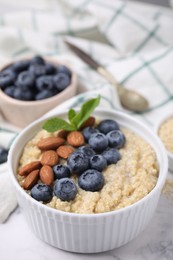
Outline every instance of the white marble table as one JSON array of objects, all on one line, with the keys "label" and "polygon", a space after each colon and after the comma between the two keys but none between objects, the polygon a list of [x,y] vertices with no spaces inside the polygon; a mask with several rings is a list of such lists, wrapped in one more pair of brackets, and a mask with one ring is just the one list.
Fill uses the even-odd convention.
[{"label": "white marble table", "polygon": [[121,248],[98,254],[78,254],[66,252],[55,248],[39,240],[30,230],[21,211],[18,207],[5,223],[0,225],[0,260],[9,260],[13,259],[22,260],[49,260],[54,259],[69,260],[76,260],[81,259],[86,260],[88,259],[111,260],[173,260],[173,201],[172,203],[162,195],[156,212],[152,220],[144,232],[137,237],[137,238]]}]

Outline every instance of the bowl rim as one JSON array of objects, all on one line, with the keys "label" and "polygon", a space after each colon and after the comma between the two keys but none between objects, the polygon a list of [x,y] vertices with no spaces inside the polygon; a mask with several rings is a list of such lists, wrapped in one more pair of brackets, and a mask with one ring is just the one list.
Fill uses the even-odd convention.
[{"label": "bowl rim", "polygon": [[29,131],[35,126],[46,120],[55,116],[62,116],[67,115],[68,109],[63,111],[59,111],[53,115],[48,117],[39,119],[32,123],[22,130],[22,131],[15,140],[12,145],[9,152],[8,159],[7,163],[10,174],[10,176],[17,191],[21,193],[25,198],[27,200],[32,204],[33,203],[36,207],[47,211],[53,214],[61,214],[64,216],[68,216],[76,218],[80,217],[81,218],[98,218],[103,216],[107,216],[118,215],[133,208],[136,208],[146,200],[148,200],[157,192],[162,189],[165,182],[168,170],[168,158],[165,151],[164,147],[161,141],[157,135],[147,126],[143,123],[130,115],[123,112],[112,110],[114,109],[96,109],[95,112],[102,113],[108,112],[115,116],[115,115],[119,116],[123,118],[123,120],[127,119],[139,125],[147,131],[155,140],[159,146],[159,152],[162,156],[162,160],[163,164],[162,168],[162,175],[159,174],[157,182],[154,188],[145,196],[143,198],[132,204],[120,209],[112,211],[100,213],[87,213],[83,214],[79,213],[67,212],[63,211],[53,208],[47,206],[34,199],[28,194],[25,191],[19,184],[13,172],[12,165],[12,160],[15,147],[22,136]]},{"label": "bowl rim", "polygon": [[[67,91],[68,93],[70,89],[75,86],[77,87],[77,75],[73,70],[69,64],[67,64],[67,62],[62,60],[58,60],[58,59],[45,56],[43,56],[44,60],[49,62],[50,63],[57,65],[61,64],[66,66],[66,67],[70,69],[71,73],[71,80],[70,85],[68,85],[65,89],[53,96],[45,99],[39,100],[34,100],[30,101],[22,100],[15,99],[7,95],[0,89],[0,98],[2,98],[8,102],[15,105],[19,105],[25,107],[30,105],[33,106],[33,105],[38,106],[42,104],[44,105],[50,101],[52,101],[58,97],[62,97],[61,96],[66,94]],[[28,60],[32,58],[32,56],[28,57],[25,57],[18,60],[16,60],[9,62],[1,67],[0,68],[0,72],[6,67],[7,67],[17,61],[26,60]]]}]

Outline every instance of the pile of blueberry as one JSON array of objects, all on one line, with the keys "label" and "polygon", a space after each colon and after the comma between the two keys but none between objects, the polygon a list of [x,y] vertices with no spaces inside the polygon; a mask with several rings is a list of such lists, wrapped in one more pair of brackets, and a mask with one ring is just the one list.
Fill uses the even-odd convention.
[{"label": "pile of blueberry", "polygon": [[8,154],[8,150],[1,146],[0,147],[0,164],[1,164],[7,161]]},{"label": "pile of blueberry", "polygon": [[52,197],[52,188],[53,190],[53,194],[59,198],[63,201],[69,201],[74,199],[77,193],[77,186],[74,181],[70,177],[73,175],[77,176],[78,180],[78,185],[81,189],[94,192],[101,190],[104,184],[104,178],[102,172],[108,165],[118,163],[116,162],[122,158],[118,150],[124,146],[125,142],[125,137],[119,128],[117,122],[113,120],[108,119],[100,122],[98,126],[94,127],[89,126],[83,129],[82,133],[85,139],[85,145],[78,148],[68,157],[66,165],[58,164],[53,166],[54,178],[54,182],[53,187],[43,184],[36,184],[31,190],[31,196],[37,200],[45,202],[50,201]]},{"label": "pile of blueberry", "polygon": [[5,94],[15,99],[28,101],[39,100],[45,99],[53,96],[59,93],[69,86],[71,81],[71,72],[66,66],[62,65],[56,66],[50,63],[48,63],[40,56],[36,56],[29,60],[24,60],[18,61],[10,65],[4,69],[0,73],[0,87]]}]

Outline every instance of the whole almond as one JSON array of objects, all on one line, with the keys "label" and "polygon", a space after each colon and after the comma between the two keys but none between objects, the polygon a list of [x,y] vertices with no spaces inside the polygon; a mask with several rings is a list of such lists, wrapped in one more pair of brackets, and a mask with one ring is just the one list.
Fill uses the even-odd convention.
[{"label": "whole almond", "polygon": [[39,170],[35,170],[29,173],[29,174],[25,179],[22,186],[24,189],[28,190],[30,189],[37,183],[39,175]]},{"label": "whole almond", "polygon": [[64,129],[60,130],[57,134],[57,136],[61,138],[66,139],[69,132],[70,131],[62,130]]},{"label": "whole almond", "polygon": [[83,145],[85,141],[84,142],[84,138],[81,132],[77,131],[72,131],[74,132],[70,132],[67,137],[67,141],[71,146],[78,147]]},{"label": "whole almond", "polygon": [[49,165],[45,165],[41,168],[40,173],[40,179],[43,183],[47,185],[51,185],[53,182],[54,178],[54,174],[52,169]]},{"label": "whole almond", "polygon": [[42,150],[52,150],[56,149],[61,145],[65,143],[65,139],[64,139],[60,137],[50,137],[42,139],[37,143],[37,147]]},{"label": "whole almond", "polygon": [[91,116],[82,124],[81,129],[83,129],[87,127],[91,127],[95,125],[95,117]]},{"label": "whole almond", "polygon": [[60,146],[57,150],[57,152],[58,156],[59,156],[64,159],[67,159],[74,151],[75,150],[71,147],[67,145],[64,145]]},{"label": "whole almond", "polygon": [[53,166],[57,164],[59,160],[58,154],[53,150],[48,150],[50,151],[46,151],[42,154],[41,161],[42,165],[46,165]]},{"label": "whole almond", "polygon": [[31,172],[35,170],[42,168],[40,167],[42,166],[40,161],[34,161],[30,163],[29,163],[21,168],[18,173],[22,176],[27,175]]}]

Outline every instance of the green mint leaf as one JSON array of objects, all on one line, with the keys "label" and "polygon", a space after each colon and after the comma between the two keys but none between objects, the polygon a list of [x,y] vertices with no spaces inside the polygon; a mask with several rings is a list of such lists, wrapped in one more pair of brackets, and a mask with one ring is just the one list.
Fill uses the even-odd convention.
[{"label": "green mint leaf", "polygon": [[54,132],[58,130],[63,129],[68,131],[72,131],[76,130],[76,128],[68,123],[63,119],[61,118],[56,117],[54,118],[48,119],[44,124],[42,128],[48,131],[49,132]]},{"label": "green mint leaf", "polygon": [[77,114],[75,110],[74,109],[70,109],[68,113],[68,118],[71,123],[72,120],[76,115]]},{"label": "green mint leaf", "polygon": [[98,96],[97,98],[91,99],[87,101],[84,103],[83,104],[80,111],[75,115],[77,116],[74,116],[71,120],[71,124],[77,127],[78,130],[82,124],[86,121],[94,110],[99,104],[100,102],[100,98],[102,97]]},{"label": "green mint leaf", "polygon": [[56,117],[51,119],[48,119],[44,124],[42,128],[48,131],[49,132],[54,132],[61,129],[68,131],[74,131],[79,129],[84,122],[88,119],[90,115],[99,104],[100,102],[100,96],[96,97],[98,98],[91,99],[82,104],[81,110],[77,113],[76,112],[74,109],[70,109],[68,113],[68,118],[70,122],[71,123],[66,122],[64,119]]}]

